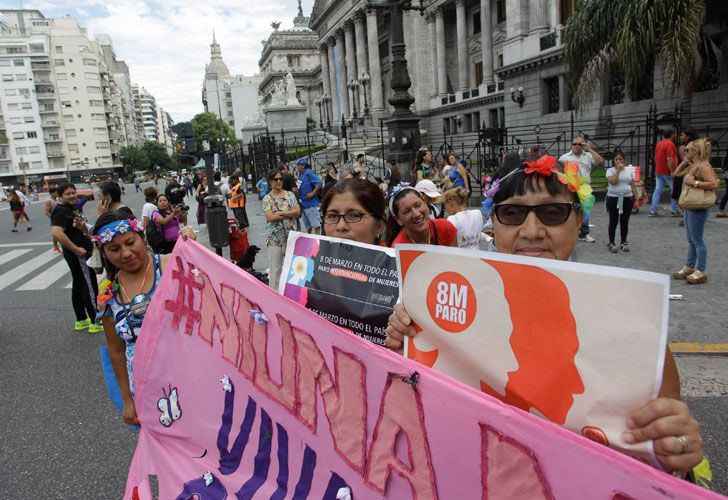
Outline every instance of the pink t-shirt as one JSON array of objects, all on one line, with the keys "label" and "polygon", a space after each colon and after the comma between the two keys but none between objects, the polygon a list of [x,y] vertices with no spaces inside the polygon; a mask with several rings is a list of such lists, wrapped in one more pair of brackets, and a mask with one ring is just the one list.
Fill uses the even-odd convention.
[{"label": "pink t-shirt", "polygon": [[[178,239],[180,230],[180,224],[178,219],[179,218],[175,217],[166,224],[162,225],[155,222],[163,236],[165,241],[175,241]],[[168,214],[163,215],[158,211],[154,211],[151,218],[153,222],[158,216],[164,217]]]}]

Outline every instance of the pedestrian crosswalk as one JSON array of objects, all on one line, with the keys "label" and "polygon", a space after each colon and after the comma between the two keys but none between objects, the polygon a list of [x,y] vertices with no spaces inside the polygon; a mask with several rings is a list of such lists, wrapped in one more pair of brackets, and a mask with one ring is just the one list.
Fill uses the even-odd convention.
[{"label": "pedestrian crosswalk", "polygon": [[52,250],[50,242],[43,244],[34,244],[0,245],[0,292],[7,290],[16,292],[39,291],[49,289],[71,288],[71,275],[67,265],[61,254],[56,253]]}]

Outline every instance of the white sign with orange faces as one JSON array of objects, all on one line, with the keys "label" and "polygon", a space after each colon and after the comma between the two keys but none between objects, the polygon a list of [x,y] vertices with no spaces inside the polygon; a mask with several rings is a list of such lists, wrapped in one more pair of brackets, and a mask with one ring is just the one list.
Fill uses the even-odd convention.
[{"label": "white sign with orange faces", "polygon": [[656,464],[651,444],[629,445],[622,440],[628,414],[657,396],[661,383],[666,349],[669,283],[667,276],[634,270],[423,245],[398,245],[396,249],[402,301],[420,333],[405,344],[405,355],[451,376],[498,399],[566,427],[589,438]]}]

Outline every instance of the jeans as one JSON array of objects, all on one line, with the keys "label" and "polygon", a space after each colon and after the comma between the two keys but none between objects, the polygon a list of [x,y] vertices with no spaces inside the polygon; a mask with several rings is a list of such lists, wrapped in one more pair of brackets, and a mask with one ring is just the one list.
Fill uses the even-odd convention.
[{"label": "jeans", "polygon": [[590,216],[590,212],[584,212],[583,220],[582,224],[580,228],[578,237],[583,238],[590,233],[589,220]]},{"label": "jeans", "polygon": [[[672,175],[656,174],[656,185],[652,196],[651,209],[651,213],[657,213],[659,206],[660,198],[665,186],[667,185],[672,193],[673,189],[673,180]],[[678,203],[675,199],[671,198],[672,212],[677,213],[680,211]]]},{"label": "jeans", "polygon": [[685,226],[688,243],[688,253],[686,263],[687,267],[694,268],[701,272],[705,272],[707,261],[707,246],[703,238],[705,224],[709,214],[709,209],[701,209],[697,210],[684,210]]}]

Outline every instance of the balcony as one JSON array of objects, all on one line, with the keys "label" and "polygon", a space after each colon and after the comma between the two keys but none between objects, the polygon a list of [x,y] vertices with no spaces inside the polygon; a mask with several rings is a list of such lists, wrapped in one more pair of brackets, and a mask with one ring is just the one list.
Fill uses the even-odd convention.
[{"label": "balcony", "polygon": [[63,142],[59,134],[50,134],[47,136],[45,136],[44,141],[47,143]]},{"label": "balcony", "polygon": [[48,158],[55,158],[64,157],[64,153],[60,150],[48,150],[47,155]]},{"label": "balcony", "polygon": [[58,122],[54,121],[45,121],[47,122],[42,122],[41,125],[42,128],[47,128],[60,127],[60,125]]},{"label": "balcony", "polygon": [[47,105],[40,108],[39,111],[40,114],[57,113],[57,111],[54,106],[47,106]]},{"label": "balcony", "polygon": [[31,62],[31,69],[34,71],[50,71],[51,67],[49,62]]},{"label": "balcony", "polygon": [[52,92],[46,92],[42,93],[36,93],[36,99],[39,100],[46,100],[50,99],[54,100],[56,96],[56,94]]}]

